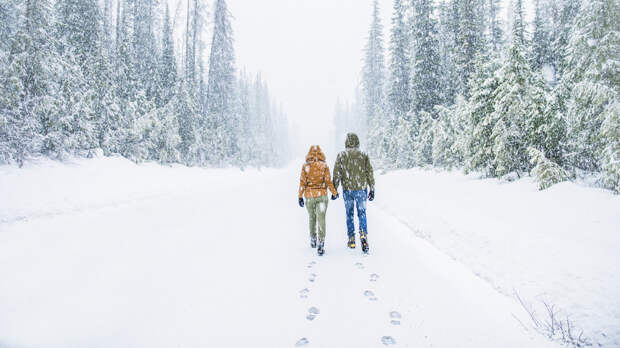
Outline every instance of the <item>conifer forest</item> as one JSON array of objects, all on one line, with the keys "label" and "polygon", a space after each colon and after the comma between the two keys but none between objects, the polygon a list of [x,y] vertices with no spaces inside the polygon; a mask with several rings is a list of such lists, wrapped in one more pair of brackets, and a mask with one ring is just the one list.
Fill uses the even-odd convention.
[{"label": "conifer forest", "polygon": [[[533,0],[531,4],[533,15],[526,19],[524,0],[393,0],[393,9],[382,9],[375,0],[363,58],[364,64],[359,89],[353,103],[336,106],[336,127],[341,133],[346,129],[357,129],[368,141],[370,154],[388,169],[430,166],[445,168],[462,168],[467,172],[482,172],[485,176],[514,179],[531,173],[543,189],[558,182],[594,174],[602,186],[620,193],[620,6],[617,0]],[[391,22],[385,37],[380,11],[392,10]],[[499,9],[507,10],[507,17]]]}]

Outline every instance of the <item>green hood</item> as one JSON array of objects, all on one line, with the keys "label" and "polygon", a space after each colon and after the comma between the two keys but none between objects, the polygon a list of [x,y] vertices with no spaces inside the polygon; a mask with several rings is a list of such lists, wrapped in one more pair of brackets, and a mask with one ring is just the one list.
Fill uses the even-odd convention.
[{"label": "green hood", "polygon": [[349,133],[348,135],[347,133],[347,138],[345,143],[345,147],[348,149],[353,148],[359,148],[360,143],[357,135],[353,133]]}]

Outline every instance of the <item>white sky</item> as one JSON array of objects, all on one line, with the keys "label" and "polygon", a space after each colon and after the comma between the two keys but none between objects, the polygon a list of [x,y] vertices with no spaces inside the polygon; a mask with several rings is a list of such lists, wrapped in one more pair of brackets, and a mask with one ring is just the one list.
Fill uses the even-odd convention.
[{"label": "white sky", "polygon": [[[233,26],[235,32],[237,64],[240,68],[245,66],[251,72],[261,71],[270,88],[271,93],[282,104],[290,119],[298,128],[300,152],[312,144],[328,146],[333,117],[333,112],[337,98],[351,99],[359,80],[362,63],[362,53],[371,19],[371,0],[227,0],[230,10],[234,17]],[[392,0],[381,0],[385,29],[389,27]]]}]

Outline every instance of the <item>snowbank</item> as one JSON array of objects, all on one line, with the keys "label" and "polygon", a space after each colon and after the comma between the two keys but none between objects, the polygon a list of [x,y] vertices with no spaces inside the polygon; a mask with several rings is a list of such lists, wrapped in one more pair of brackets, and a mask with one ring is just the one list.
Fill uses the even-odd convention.
[{"label": "snowbank", "polygon": [[138,165],[122,157],[108,157],[92,159],[73,159],[62,162],[45,159],[29,162],[22,169],[15,166],[0,166],[0,193],[3,198],[0,202],[0,223],[7,223],[37,217],[48,216],[94,208],[102,208],[121,204],[160,198],[164,196],[222,192],[231,187],[268,174],[270,170],[259,171],[255,170],[241,171],[237,168],[221,169],[217,170],[177,165],[163,166],[156,163],[145,163]]},{"label": "snowbank", "polygon": [[620,346],[620,278],[617,273],[620,262],[620,197],[605,190],[579,186],[568,181],[539,192],[531,178],[525,178],[508,184],[494,179],[480,179],[454,172],[439,172],[415,169],[379,175],[377,179],[377,202],[380,207],[406,224],[419,236],[428,240],[453,258],[467,265],[477,275],[487,280],[501,292],[512,296],[516,293],[543,315],[542,301],[556,305],[565,320],[566,316],[596,343],[614,346]]}]

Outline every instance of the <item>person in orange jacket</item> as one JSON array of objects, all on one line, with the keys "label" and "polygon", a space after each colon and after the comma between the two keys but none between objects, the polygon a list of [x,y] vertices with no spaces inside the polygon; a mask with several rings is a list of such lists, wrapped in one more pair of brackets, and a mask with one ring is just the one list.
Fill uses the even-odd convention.
[{"label": "person in orange jacket", "polygon": [[[327,190],[331,191],[332,195],[330,199],[334,200],[339,197],[338,193],[334,186],[332,181],[329,167],[325,162],[326,158],[319,145],[313,145],[310,149],[306,157],[306,162],[302,167],[298,195],[298,202],[301,208],[306,207],[309,214],[309,223],[311,243],[312,248],[317,247],[317,251],[318,255],[324,255],[324,244],[326,232],[325,217],[328,205]],[[317,220],[318,222],[318,245],[317,242]]]}]

